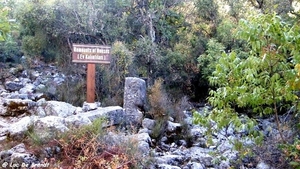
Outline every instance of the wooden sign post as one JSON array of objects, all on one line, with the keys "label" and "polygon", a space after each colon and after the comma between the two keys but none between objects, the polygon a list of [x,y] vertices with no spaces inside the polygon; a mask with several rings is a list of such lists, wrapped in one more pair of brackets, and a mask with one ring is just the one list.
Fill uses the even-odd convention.
[{"label": "wooden sign post", "polygon": [[87,103],[93,103],[95,100],[95,64],[88,63],[87,66],[87,97],[86,95],[87,99]]},{"label": "wooden sign post", "polygon": [[72,51],[72,62],[77,63],[87,63],[87,103],[94,103],[95,101],[95,64],[98,63],[105,64],[109,64],[110,62],[110,56],[111,48],[110,46],[94,45],[73,44]]}]

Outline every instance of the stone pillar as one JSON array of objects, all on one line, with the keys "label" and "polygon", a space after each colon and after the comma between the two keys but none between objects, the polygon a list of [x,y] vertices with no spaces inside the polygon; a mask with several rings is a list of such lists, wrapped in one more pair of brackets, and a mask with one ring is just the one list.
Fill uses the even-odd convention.
[{"label": "stone pillar", "polygon": [[125,109],[125,113],[126,119],[127,124],[134,125],[132,126],[138,127],[141,125],[143,118],[143,113],[146,101],[146,84],[144,80],[139,78],[133,77],[127,77],[125,80],[124,99],[124,103],[123,108]]}]

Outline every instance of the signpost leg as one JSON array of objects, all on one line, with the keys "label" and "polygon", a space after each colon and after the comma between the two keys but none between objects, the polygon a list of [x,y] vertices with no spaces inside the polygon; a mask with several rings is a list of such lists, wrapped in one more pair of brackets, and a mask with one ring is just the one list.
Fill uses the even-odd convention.
[{"label": "signpost leg", "polygon": [[95,64],[90,63],[88,64],[87,65],[87,103],[94,103],[95,101]]}]

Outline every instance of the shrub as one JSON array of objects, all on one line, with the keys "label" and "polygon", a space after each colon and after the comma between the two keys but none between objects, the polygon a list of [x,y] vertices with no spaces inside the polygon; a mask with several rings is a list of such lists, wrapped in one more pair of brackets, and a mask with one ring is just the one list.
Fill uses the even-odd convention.
[{"label": "shrub", "polygon": [[[125,143],[118,145],[111,145],[100,138],[103,138],[106,132],[102,129],[104,120],[102,119],[97,119],[90,125],[68,132],[61,137],[58,141],[59,145],[61,146],[63,151],[62,162],[61,166],[71,166],[77,168],[124,168],[124,169],[132,167],[137,164],[136,158],[133,154],[129,152]],[[133,141],[127,144],[135,144]]]},{"label": "shrub", "polygon": [[171,108],[171,102],[167,95],[162,86],[163,80],[161,79],[157,79],[156,81],[155,79],[154,85],[150,88],[149,93],[149,102],[151,107],[148,113],[155,119],[166,119],[169,117]]},{"label": "shrub", "polygon": [[117,41],[113,44],[112,48],[111,61],[108,69],[106,66],[105,69],[100,68],[98,75],[97,73],[98,78],[96,87],[97,86],[101,86],[101,90],[99,87],[96,92],[103,94],[105,96],[102,98],[105,102],[105,105],[123,105],[123,95],[124,91],[123,91],[125,83],[125,77],[131,74],[130,69],[132,65],[133,54],[125,45],[125,44],[119,41]]},{"label": "shrub", "polygon": [[205,54],[200,55],[197,59],[199,68],[201,73],[208,82],[208,77],[212,75],[212,73],[214,70],[217,62],[216,61],[220,58],[222,54],[224,49],[225,49],[223,45],[215,40],[216,39],[210,39],[208,42],[207,46],[208,46]]},{"label": "shrub", "polygon": [[[239,128],[243,126],[238,113],[239,110],[248,110],[248,115],[259,116],[275,114],[278,128],[280,128],[278,116],[279,110],[290,106],[290,103],[294,102],[296,97],[292,89],[288,83],[295,75],[292,64],[288,60],[292,53],[290,44],[291,36],[294,36],[293,30],[276,16],[272,15],[264,15],[254,18],[249,22],[243,20],[240,24],[240,31],[237,33],[240,38],[248,41],[250,48],[249,56],[245,59],[239,58],[235,52],[228,54],[223,54],[218,63],[212,77],[209,79],[211,84],[217,86],[217,89],[210,91],[209,101],[214,107],[213,112],[208,116],[218,122],[220,122],[217,127],[222,128],[230,124],[232,124]],[[286,36],[282,37],[283,33]]]},{"label": "shrub", "polygon": [[299,168],[300,166],[300,141],[299,139],[295,139],[295,140],[293,144],[284,144],[279,147],[283,150],[285,157],[286,155],[287,160],[291,161],[290,162],[290,165],[295,168]]},{"label": "shrub", "polygon": [[46,143],[51,139],[54,139],[51,136],[55,137],[54,136],[55,134],[54,133],[50,134],[46,134],[51,131],[49,130],[50,131],[45,131],[45,133],[44,137],[43,137],[34,130],[34,125],[30,125],[32,126],[29,126],[27,131],[25,133],[25,137],[27,141],[27,144],[29,144],[33,146],[34,147],[41,147],[42,145]]},{"label": "shrub", "polygon": [[[260,117],[274,115],[281,139],[281,142],[286,142],[280,122],[279,115],[280,111],[288,110],[292,105],[297,105],[298,97],[294,92],[299,90],[298,66],[300,61],[299,54],[299,39],[293,37],[299,36],[299,30],[298,25],[290,26],[279,17],[275,15],[261,15],[253,18],[249,21],[241,20],[237,34],[239,38],[247,42],[249,49],[247,58],[241,58],[234,52],[227,54],[224,53],[218,61],[215,70],[209,80],[212,85],[216,86],[216,90],[211,90],[210,95],[208,99],[210,104],[214,107],[211,113],[205,116],[201,115],[195,115],[195,122],[206,124],[211,127],[210,119],[217,123],[217,130],[226,128],[230,125],[233,125],[237,131],[247,131],[250,138],[255,138],[257,144],[262,142],[262,134],[254,129],[256,123],[254,118],[248,118],[245,114],[251,117]],[[242,146],[241,142],[236,142],[237,148]]]},{"label": "shrub", "polygon": [[65,78],[65,81],[60,85],[58,85],[56,90],[57,98],[58,100],[69,103],[76,106],[82,106],[83,103],[86,99],[86,94],[85,96],[86,90],[86,85],[84,79],[78,79],[80,78],[73,79],[69,78]]},{"label": "shrub", "polygon": [[0,62],[18,62],[21,55],[20,48],[15,40],[10,36],[8,36],[5,42],[0,42]]},{"label": "shrub", "polygon": [[[128,139],[121,141],[116,139],[117,144],[112,144],[104,139],[108,132],[103,128],[105,120],[104,118],[98,118],[89,125],[82,126],[79,128],[75,128],[71,126],[69,131],[63,133],[59,132],[51,134],[54,136],[41,139],[31,128],[26,134],[28,139],[24,140],[29,146],[32,152],[40,158],[45,158],[41,155],[44,147],[50,148],[54,151],[50,154],[54,157],[42,159],[45,162],[50,162],[52,168],[84,168],[88,169],[97,168],[110,168],[114,169],[121,168],[125,169],[137,167],[137,166],[141,160],[137,160],[139,156],[136,148],[137,140],[133,139]],[[59,151],[55,151],[58,147]]]}]

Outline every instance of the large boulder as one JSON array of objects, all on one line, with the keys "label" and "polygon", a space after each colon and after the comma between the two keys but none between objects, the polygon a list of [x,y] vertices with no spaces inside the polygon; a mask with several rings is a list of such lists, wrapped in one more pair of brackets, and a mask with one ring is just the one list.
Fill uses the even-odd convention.
[{"label": "large boulder", "polygon": [[124,100],[124,104],[123,106],[125,110],[127,121],[130,125],[136,126],[140,126],[142,122],[143,116],[143,111],[145,107],[146,99],[146,82],[142,79],[134,77],[127,77],[125,80]]},{"label": "large boulder", "polygon": [[35,106],[35,102],[34,102],[31,100],[13,99],[1,99],[0,97],[0,116],[13,117],[19,116],[25,114],[30,115],[32,110],[33,110]]},{"label": "large boulder", "polygon": [[18,137],[22,137],[22,136],[28,129],[28,128],[34,124],[34,121],[39,117],[33,116],[28,116],[21,118],[19,121],[15,122],[10,125],[8,130],[10,134],[10,136]]},{"label": "large boulder", "polygon": [[[24,138],[24,135],[29,128],[34,125],[34,122],[39,118],[36,116],[24,116],[26,117],[18,118],[7,118],[9,119],[4,118],[0,118],[0,142],[8,140],[6,139],[8,138],[16,140],[19,140]],[[0,148],[1,150],[1,145]]]},{"label": "large boulder", "polygon": [[66,122],[79,126],[84,124],[88,124],[93,121],[99,118],[103,118],[107,119],[107,123],[106,126],[117,125],[125,124],[126,123],[125,118],[125,114],[123,108],[119,106],[111,106],[109,107],[99,107],[95,110],[89,111],[85,113],[81,113],[67,117],[66,120]]},{"label": "large boulder", "polygon": [[74,114],[77,108],[68,103],[56,101],[48,101],[45,107],[45,111],[46,115],[51,116],[53,116],[66,117]]},{"label": "large boulder", "polygon": [[56,132],[64,132],[69,130],[65,123],[65,119],[63,117],[53,116],[45,116],[47,117],[40,118],[34,121],[34,133],[36,133],[39,137],[41,139],[47,139],[52,137],[55,136]]}]

